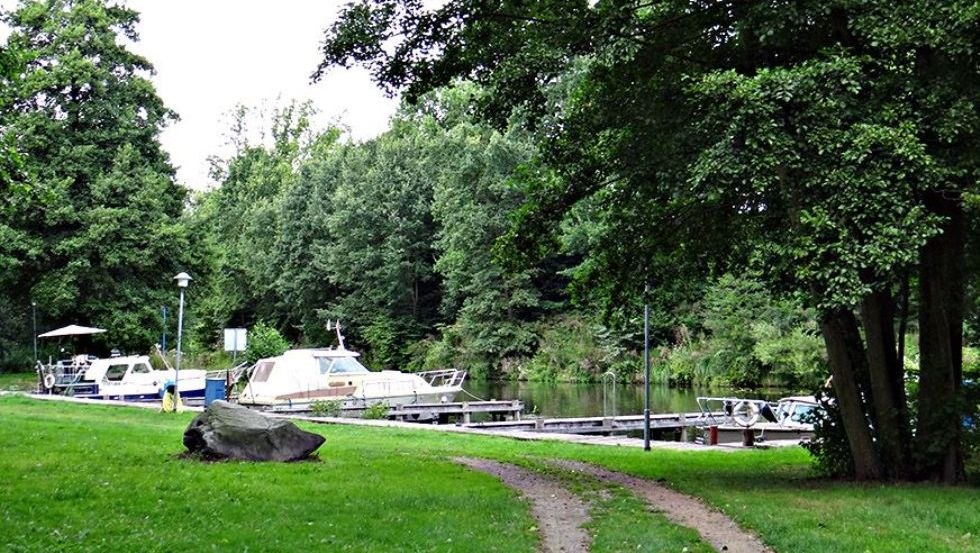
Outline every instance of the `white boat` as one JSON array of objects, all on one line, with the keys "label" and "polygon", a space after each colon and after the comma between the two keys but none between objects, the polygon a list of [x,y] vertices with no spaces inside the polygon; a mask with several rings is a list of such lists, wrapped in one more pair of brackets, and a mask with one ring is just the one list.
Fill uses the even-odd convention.
[{"label": "white boat", "polygon": [[[38,367],[42,392],[70,394],[76,397],[101,398],[128,400],[157,400],[161,398],[166,384],[175,382],[176,374],[174,370],[155,370],[151,367],[148,356],[120,356],[100,359],[78,356],[68,362]],[[205,386],[205,370],[186,369],[179,372],[178,391],[182,397],[203,397]]]},{"label": "white boat", "polygon": [[727,397],[697,397],[696,400],[703,418],[714,419],[718,422],[738,425],[746,428],[767,423],[781,427],[812,431],[814,421],[823,414],[823,408],[814,396],[792,396],[780,399],[773,404],[764,400]]},{"label": "white boat", "polygon": [[307,406],[317,401],[337,401],[341,409],[357,409],[380,403],[393,407],[406,404],[452,402],[461,389],[467,372],[457,369],[412,373],[387,370],[373,373],[358,361],[359,353],[346,349],[338,328],[339,347],[331,348],[289,350],[279,356],[259,360],[250,372],[248,382],[239,395],[238,402],[245,405],[299,407]]}]

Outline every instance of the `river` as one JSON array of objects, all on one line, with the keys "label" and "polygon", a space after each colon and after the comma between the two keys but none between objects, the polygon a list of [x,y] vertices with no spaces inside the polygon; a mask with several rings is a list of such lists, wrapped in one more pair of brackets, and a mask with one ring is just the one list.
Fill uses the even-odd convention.
[{"label": "river", "polygon": [[[644,390],[642,384],[631,384],[617,383],[614,392],[611,384],[591,383],[488,381],[471,381],[464,384],[465,393],[458,395],[456,401],[479,399],[518,399],[524,402],[524,413],[552,417],[579,417],[642,414],[644,407]],[[771,389],[748,391],[716,387],[707,389],[685,389],[671,388],[660,383],[651,385],[651,413],[698,412],[696,401],[697,396],[756,398],[773,401],[792,394],[785,390]]]}]

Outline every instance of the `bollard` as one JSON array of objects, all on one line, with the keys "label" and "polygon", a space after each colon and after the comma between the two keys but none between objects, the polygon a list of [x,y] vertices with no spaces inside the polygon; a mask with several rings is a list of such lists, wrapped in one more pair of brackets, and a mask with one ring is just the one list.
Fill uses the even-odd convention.
[{"label": "bollard", "polygon": [[714,446],[718,444],[718,426],[710,426],[709,428],[708,445]]},{"label": "bollard", "polygon": [[750,447],[754,446],[754,432],[751,428],[746,428],[742,430],[742,445],[746,447]]}]

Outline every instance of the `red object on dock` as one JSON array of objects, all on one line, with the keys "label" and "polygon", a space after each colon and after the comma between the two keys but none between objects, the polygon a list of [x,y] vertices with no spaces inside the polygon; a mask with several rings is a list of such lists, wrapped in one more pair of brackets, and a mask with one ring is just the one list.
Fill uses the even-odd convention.
[{"label": "red object on dock", "polygon": [[718,426],[709,426],[709,435],[708,444],[713,446],[718,444]]}]

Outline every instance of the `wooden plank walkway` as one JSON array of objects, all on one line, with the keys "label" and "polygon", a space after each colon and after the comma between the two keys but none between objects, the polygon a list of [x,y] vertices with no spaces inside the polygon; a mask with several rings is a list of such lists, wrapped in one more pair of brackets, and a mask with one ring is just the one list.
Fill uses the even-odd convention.
[{"label": "wooden plank walkway", "polygon": [[[612,417],[545,418],[541,417],[531,419],[463,424],[470,428],[505,430],[524,430],[540,432],[555,432],[577,434],[621,432],[644,430],[644,415],[627,415]],[[723,424],[725,418],[722,413],[714,413],[707,415],[700,413],[651,414],[650,421],[650,430],[679,430],[689,427],[700,427]]]}]

